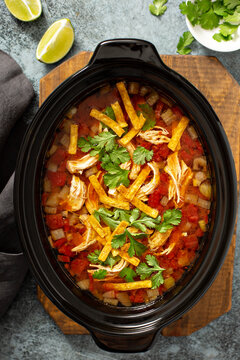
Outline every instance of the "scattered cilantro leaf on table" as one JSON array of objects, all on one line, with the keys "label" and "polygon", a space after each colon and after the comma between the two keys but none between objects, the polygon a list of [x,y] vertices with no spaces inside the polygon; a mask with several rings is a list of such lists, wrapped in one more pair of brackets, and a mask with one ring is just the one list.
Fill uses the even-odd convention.
[{"label": "scattered cilantro leaf on table", "polygon": [[147,264],[145,263],[140,263],[136,269],[136,273],[139,275],[141,280],[144,280],[152,275],[153,272],[158,272],[151,277],[152,285],[152,289],[154,289],[158,287],[165,282],[162,275],[162,271],[166,269],[160,267],[157,260],[155,256],[148,254],[146,257]]},{"label": "scattered cilantro leaf on table", "polygon": [[165,211],[163,215],[163,222],[159,225],[155,229],[161,233],[164,233],[169,230],[173,228],[173,226],[176,226],[180,224],[182,215],[181,211],[177,209],[169,209]]},{"label": "scattered cilantro leaf on table", "polygon": [[156,16],[160,16],[164,14],[167,9],[167,6],[163,5],[167,3],[167,0],[153,0],[153,4],[151,4],[149,5],[149,9],[152,14]]},{"label": "scattered cilantro leaf on table", "polygon": [[119,165],[114,164],[110,162],[111,163],[106,163],[103,165],[102,163],[102,167],[108,172],[103,176],[105,185],[109,187],[111,189],[118,187],[121,183],[122,184],[128,187],[130,182],[128,178],[129,170],[121,169]]},{"label": "scattered cilantro leaf on table", "polygon": [[145,148],[141,146],[138,146],[134,151],[133,156],[133,160],[135,164],[139,164],[141,165],[145,164],[146,161],[151,161],[151,160],[153,156],[153,150],[148,150]]},{"label": "scattered cilantro leaf on table", "polygon": [[186,55],[190,53],[192,51],[190,47],[188,46],[195,40],[194,38],[190,32],[191,31],[188,31],[184,32],[182,37],[180,37],[177,47],[177,52],[182,55]]},{"label": "scattered cilantro leaf on table", "polygon": [[94,279],[103,279],[105,278],[107,274],[107,270],[103,269],[98,269],[100,270],[95,271],[92,276],[93,276]]},{"label": "scattered cilantro leaf on table", "polygon": [[134,277],[138,276],[137,275],[136,272],[131,268],[127,267],[123,269],[122,269],[120,273],[119,274],[120,277],[125,278],[126,281],[128,282],[132,282],[134,281]]},{"label": "scattered cilantro leaf on table", "polygon": [[145,131],[151,129],[155,126],[156,122],[155,113],[152,107],[146,103],[144,104],[138,104],[138,106],[141,110],[140,111],[146,120],[142,128],[142,131]]}]

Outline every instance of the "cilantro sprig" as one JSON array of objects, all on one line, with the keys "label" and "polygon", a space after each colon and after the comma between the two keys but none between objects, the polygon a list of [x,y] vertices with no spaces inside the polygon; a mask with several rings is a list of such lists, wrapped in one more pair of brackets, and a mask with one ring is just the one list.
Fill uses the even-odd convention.
[{"label": "cilantro sprig", "polygon": [[112,189],[117,187],[121,184],[126,185],[124,186],[129,186],[130,181],[128,177],[129,171],[130,170],[127,170],[120,168],[120,166],[116,164],[114,164],[110,162],[111,163],[106,163],[102,164],[102,167],[108,172],[103,176],[105,185]]},{"label": "cilantro sprig", "polygon": [[146,120],[142,128],[142,131],[145,131],[151,129],[155,126],[156,122],[155,113],[153,109],[149,104],[145,103],[143,104],[138,104],[138,107],[142,110],[138,111],[138,115],[141,113]]},{"label": "cilantro sprig", "polygon": [[93,274],[94,275],[92,275],[94,279],[103,279],[105,278],[107,274],[107,270],[103,269],[98,269],[100,270],[96,270]]},{"label": "cilantro sprig", "polygon": [[165,211],[163,215],[163,221],[160,225],[156,226],[156,230],[160,232],[160,233],[164,233],[169,230],[173,228],[173,226],[175,226],[179,225],[181,221],[182,215],[181,211],[177,209],[169,209]]},{"label": "cilantro sprig", "polygon": [[126,243],[127,239],[129,239],[130,243],[130,245],[128,251],[129,256],[132,257],[135,255],[140,256],[146,251],[147,247],[143,244],[137,241],[136,239],[146,237],[146,233],[137,234],[133,234],[131,233],[126,229],[122,234],[114,236],[111,243],[112,247],[112,248],[117,249],[121,247]]},{"label": "cilantro sprig", "polygon": [[191,45],[194,40],[195,40],[190,31],[187,31],[183,33],[182,37],[180,37],[177,47],[177,52],[182,55],[186,55],[188,54],[193,50],[188,46]]},{"label": "cilantro sprig", "polygon": [[125,278],[126,281],[128,282],[132,282],[134,281],[134,277],[138,276],[137,275],[135,271],[131,268],[129,267],[125,267],[127,268],[122,269],[120,273],[119,274],[120,277]]},{"label": "cilantro sprig", "polygon": [[158,287],[165,282],[163,278],[162,273],[165,269],[160,267],[157,260],[155,256],[151,255],[147,255],[146,258],[147,264],[145,263],[140,263],[136,269],[136,273],[139,275],[141,280],[146,280],[144,279],[149,278],[155,271],[155,274],[151,277],[152,285],[152,289],[154,289]]},{"label": "cilantro sprig", "polygon": [[120,257],[118,256],[115,257],[110,253],[107,258],[104,262],[98,259],[101,252],[101,250],[95,250],[95,251],[89,254],[88,255],[87,257],[89,261],[93,264],[99,264],[103,266],[110,266],[110,268],[114,268],[113,267],[118,261],[120,261]]},{"label": "cilantro sprig", "polygon": [[164,14],[167,9],[167,6],[164,5],[167,3],[167,0],[153,0],[153,4],[151,4],[149,5],[149,9],[152,14],[156,16],[160,16]]},{"label": "cilantro sprig", "polygon": [[133,160],[135,164],[139,164],[141,165],[145,164],[146,161],[151,161],[151,160],[153,156],[153,150],[149,150],[141,146],[138,146],[134,151],[133,156]]},{"label": "cilantro sprig", "polygon": [[84,137],[79,138],[78,143],[78,147],[80,147],[83,152],[89,152],[91,149],[90,155],[93,156],[99,155],[102,150],[105,149],[106,151],[110,151],[113,150],[114,146],[116,145],[115,141],[116,135],[109,132],[103,132],[98,135],[96,135],[92,138],[93,137],[88,136],[86,140]]}]

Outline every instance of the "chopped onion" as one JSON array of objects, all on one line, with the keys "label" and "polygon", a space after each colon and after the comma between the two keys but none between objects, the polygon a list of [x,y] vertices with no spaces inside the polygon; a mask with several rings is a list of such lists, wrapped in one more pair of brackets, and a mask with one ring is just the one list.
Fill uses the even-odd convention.
[{"label": "chopped onion", "polygon": [[138,94],[139,90],[139,83],[135,82],[130,82],[128,88],[128,90],[129,94],[133,94],[134,95]]},{"label": "chopped onion", "polygon": [[95,135],[99,132],[99,122],[94,122],[92,126],[91,125],[90,129]]},{"label": "chopped onion", "polygon": [[166,125],[170,125],[171,123],[177,119],[176,115],[174,114],[170,108],[168,109],[164,112],[161,114],[161,118],[163,119],[166,124]]},{"label": "chopped onion", "polygon": [[187,129],[190,136],[193,140],[197,139],[198,136],[193,126],[189,126]]},{"label": "chopped onion", "polygon": [[62,211],[62,213],[61,213],[63,217],[67,218],[68,216],[68,211]]},{"label": "chopped onion", "polygon": [[156,91],[152,91],[148,96],[146,100],[149,105],[152,106],[158,101],[159,97],[158,93]]},{"label": "chopped onion", "polygon": [[109,291],[108,291],[104,293],[103,294],[103,298],[115,298],[115,291],[113,290]]},{"label": "chopped onion", "polygon": [[67,147],[68,149],[69,145],[70,140],[68,135],[66,134],[65,134],[61,137],[60,142],[66,149]]},{"label": "chopped onion", "polygon": [[173,273],[173,268],[169,268],[165,270],[165,273],[170,275],[171,274]]},{"label": "chopped onion", "polygon": [[172,102],[168,99],[162,96],[160,98],[161,101],[170,107],[174,106],[173,105]]},{"label": "chopped onion", "polygon": [[167,290],[171,288],[175,285],[175,281],[173,277],[168,277],[170,278],[166,278],[164,281],[164,286]]},{"label": "chopped onion", "polygon": [[89,289],[90,281],[89,279],[86,279],[82,280],[78,282],[77,281],[77,285],[81,288],[80,289],[84,290],[88,290]]},{"label": "chopped onion", "polygon": [[47,169],[52,172],[56,172],[58,168],[58,165],[54,163],[49,162],[47,165]]},{"label": "chopped onion", "polygon": [[139,92],[140,96],[145,96],[148,92],[149,94],[150,89],[149,88],[145,86],[141,86],[140,91]]},{"label": "chopped onion", "polygon": [[97,167],[96,166],[92,166],[92,167],[86,170],[85,173],[84,173],[87,178],[92,175],[95,175],[98,171]]},{"label": "chopped onion", "polygon": [[50,242],[51,247],[53,247],[53,243],[52,238],[51,236],[48,236],[49,244]]},{"label": "chopped onion", "polygon": [[186,231],[190,230],[190,229],[192,226],[193,225],[189,222],[187,222],[184,226],[183,230]]},{"label": "chopped onion", "polygon": [[116,306],[118,303],[118,299],[107,298],[103,298],[104,303],[111,305],[112,305]]},{"label": "chopped onion", "polygon": [[69,193],[69,187],[66,185],[64,185],[59,193],[59,198],[63,200],[67,198],[67,196]]},{"label": "chopped onion", "polygon": [[72,124],[72,121],[68,119],[64,119],[63,124],[63,129],[65,133],[70,134],[70,128]]},{"label": "chopped onion", "polygon": [[45,213],[50,214],[56,214],[57,212],[57,208],[55,207],[51,207],[45,206],[44,209]]},{"label": "chopped onion", "polygon": [[210,199],[211,197],[211,183],[210,185],[209,181],[206,181],[200,185],[199,190],[203,196],[204,195],[206,198]]},{"label": "chopped onion", "polygon": [[48,198],[46,202],[46,206],[55,207],[57,207],[59,203],[58,193],[51,193]]},{"label": "chopped onion", "polygon": [[76,107],[72,107],[67,111],[66,116],[70,119],[72,119],[73,115],[77,113],[77,108]]},{"label": "chopped onion", "polygon": [[195,179],[199,181],[200,183],[207,179],[207,177],[206,173],[199,171],[200,172],[196,172],[195,175]]},{"label": "chopped onion", "polygon": [[100,89],[100,94],[103,95],[108,93],[111,89],[111,88],[110,84],[108,84],[104,86]]},{"label": "chopped onion", "polygon": [[126,306],[130,306],[132,305],[128,294],[125,292],[118,292],[116,296],[118,300],[119,300],[122,305]]},{"label": "chopped onion", "polygon": [[51,192],[51,184],[50,180],[46,177],[45,176],[43,184],[43,188],[44,192]]},{"label": "chopped onion", "polygon": [[198,157],[193,160],[193,170],[195,170],[206,171],[207,169],[207,162],[205,157],[203,155],[202,157]]},{"label": "chopped onion", "polygon": [[160,202],[162,206],[166,206],[169,200],[168,201],[168,197],[164,196],[163,196]]},{"label": "chopped onion", "polygon": [[54,230],[52,230],[50,231],[52,238],[52,239],[56,241],[57,240],[65,237],[65,234],[62,228]]},{"label": "chopped onion", "polygon": [[210,209],[211,205],[211,202],[203,199],[199,197],[198,200],[198,205],[203,208],[208,209]]},{"label": "chopped onion", "polygon": [[154,300],[158,297],[159,293],[158,289],[147,289],[146,291],[150,301],[153,301]]},{"label": "chopped onion", "polygon": [[188,203],[196,205],[198,204],[198,196],[195,194],[186,193],[185,196],[184,200]]},{"label": "chopped onion", "polygon": [[69,225],[72,226],[78,223],[79,222],[79,218],[75,213],[71,213],[69,216]]},{"label": "chopped onion", "polygon": [[54,154],[58,147],[57,145],[53,144],[50,149],[48,153],[49,155],[50,156]]}]

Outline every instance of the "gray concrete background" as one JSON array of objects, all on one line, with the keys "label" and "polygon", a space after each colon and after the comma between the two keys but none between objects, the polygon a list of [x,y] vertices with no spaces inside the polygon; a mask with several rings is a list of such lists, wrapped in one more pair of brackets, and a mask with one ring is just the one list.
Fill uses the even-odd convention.
[{"label": "gray concrete background", "polygon": [[[240,234],[238,225],[238,231],[235,262],[232,309],[229,313],[216,320],[204,328],[188,337],[176,338],[165,338],[159,335],[153,348],[148,352],[134,355],[118,354],[110,354],[97,348],[90,336],[65,336],[43,310],[36,297],[36,283],[29,273],[19,293],[6,315],[0,320],[0,360],[40,360],[44,359],[53,360],[72,360],[83,359],[106,360],[110,359],[155,360],[161,359],[202,360],[208,359],[215,360],[240,360],[240,328],[239,324],[240,312],[240,300],[239,296],[240,278],[240,249],[239,242]],[[0,3],[1,20],[0,25],[0,48],[10,54],[21,66],[33,85],[36,94],[31,106],[24,116],[24,121],[29,123],[38,106],[39,80],[57,65],[46,65],[38,62],[35,58],[36,47],[43,34],[51,23],[58,19],[65,17],[70,18],[75,30],[75,40],[73,48],[64,60],[83,50],[93,50],[100,41],[117,37],[130,37],[141,38],[153,42],[160,54],[175,54],[179,36],[188,29],[178,7],[181,1],[177,0],[168,0],[168,8],[164,16],[158,18],[151,15],[148,10],[149,0],[54,0],[43,0],[43,15],[37,20],[31,23],[23,23],[12,17],[6,8],[4,2]],[[207,55],[216,56],[240,84],[240,50],[233,53],[219,53],[209,50],[195,42],[192,47],[192,55]]]}]

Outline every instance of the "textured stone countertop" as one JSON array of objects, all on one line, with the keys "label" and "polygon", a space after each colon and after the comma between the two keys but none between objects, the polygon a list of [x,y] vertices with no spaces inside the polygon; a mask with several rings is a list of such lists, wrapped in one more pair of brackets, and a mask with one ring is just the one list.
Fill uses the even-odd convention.
[{"label": "textured stone countertop", "polygon": [[[35,360],[82,359],[105,360],[109,359],[154,360],[162,359],[201,360],[209,359],[213,360],[240,359],[240,328],[239,324],[240,312],[240,299],[239,295],[240,281],[240,248],[239,243],[240,233],[238,228],[238,232],[236,249],[232,305],[231,311],[190,336],[179,338],[165,338],[159,335],[155,344],[150,351],[140,354],[110,354],[99,349],[95,344],[90,336],[65,336],[45,312],[36,297],[36,283],[29,273],[19,293],[8,312],[0,321],[0,360]],[[39,79],[56,66],[39,63],[35,58],[35,53],[38,42],[49,25],[56,20],[65,17],[70,19],[75,29],[75,40],[73,48],[64,60],[83,50],[93,50],[99,42],[106,39],[126,37],[141,38],[153,42],[160,54],[175,54],[179,37],[187,28],[184,17],[180,12],[178,6],[181,0],[168,0],[168,8],[164,16],[158,18],[151,15],[148,10],[149,0],[43,0],[43,15],[37,20],[31,23],[24,23],[13,18],[7,10],[2,0],[0,4],[1,21],[0,26],[0,48],[12,56],[21,66],[23,70],[33,84],[35,92],[35,98],[23,120],[29,123],[38,106]],[[192,55],[209,55],[217,57],[240,84],[240,50],[232,53],[217,53],[206,48],[195,42],[192,46]]]}]

